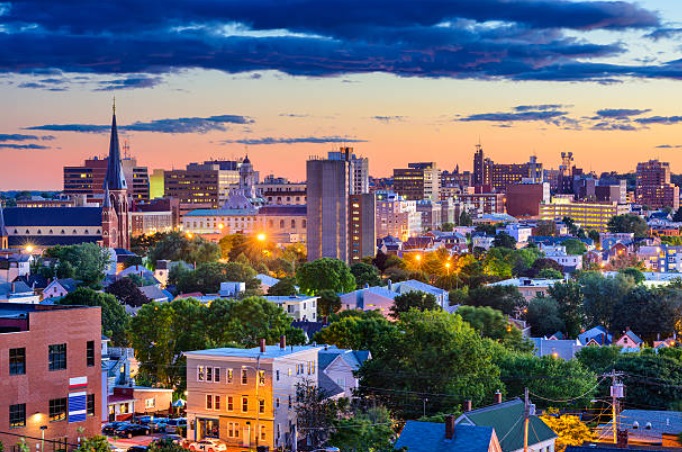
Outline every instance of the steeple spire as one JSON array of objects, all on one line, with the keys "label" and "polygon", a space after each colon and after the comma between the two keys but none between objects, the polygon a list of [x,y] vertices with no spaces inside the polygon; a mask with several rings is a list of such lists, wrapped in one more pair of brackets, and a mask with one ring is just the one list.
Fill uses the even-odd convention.
[{"label": "steeple spire", "polygon": [[110,190],[126,190],[127,186],[122,166],[118,136],[117,130],[116,115],[115,111],[116,107],[114,98],[112,111],[113,110],[109,152],[106,177],[103,185]]}]

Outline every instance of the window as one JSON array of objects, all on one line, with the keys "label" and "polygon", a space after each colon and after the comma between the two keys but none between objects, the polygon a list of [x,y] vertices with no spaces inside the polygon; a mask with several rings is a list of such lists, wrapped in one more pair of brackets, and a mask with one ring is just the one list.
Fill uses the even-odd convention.
[{"label": "window", "polygon": [[242,384],[244,385],[248,384],[248,378],[247,369],[241,369],[241,376]]},{"label": "window", "polygon": [[67,405],[67,398],[60,398],[58,399],[53,399],[49,401],[49,421],[52,422],[62,421],[66,419]]},{"label": "window", "polygon": [[87,341],[86,348],[86,361],[87,367],[91,367],[95,366],[95,342],[93,341]]},{"label": "window", "polygon": [[227,369],[227,383],[232,383],[233,381],[233,369]]},{"label": "window", "polygon": [[204,366],[198,366],[197,369],[197,381],[204,381],[205,379],[205,370]]},{"label": "window", "polygon": [[16,348],[12,349],[9,349],[9,375],[24,375],[26,372],[26,355],[25,348]]},{"label": "window", "polygon": [[243,398],[242,396],[242,412],[247,412],[248,410],[248,397],[244,396]]},{"label": "window", "polygon": [[265,384],[265,371],[263,370],[259,370],[258,373],[258,381],[260,386],[264,386]]},{"label": "window", "polygon": [[221,378],[221,375],[220,368],[214,368],[214,382],[219,383]]},{"label": "window", "polygon": [[233,396],[227,396],[227,408],[226,406],[227,411],[233,411],[234,409],[234,400]]},{"label": "window", "polygon": [[206,395],[206,409],[208,410],[212,410],[213,408],[213,397],[211,394],[207,394],[209,395]]},{"label": "window", "polygon": [[228,422],[227,426],[228,426],[227,430],[227,434],[229,438],[238,438],[239,436],[239,431],[240,427],[238,423],[234,422]]},{"label": "window", "polygon": [[288,397],[288,408],[291,409],[292,407],[292,398],[290,394]]},{"label": "window", "polygon": [[278,396],[276,399],[276,408],[279,408],[280,406],[280,399]]},{"label": "window", "polygon": [[219,395],[214,395],[214,409],[216,410],[220,410],[221,408],[221,396]]},{"label": "window", "polygon": [[259,425],[260,435],[260,440],[262,441],[266,439],[266,433],[265,426],[263,425]]},{"label": "window", "polygon": [[213,370],[211,367],[207,367],[206,370],[206,381],[210,382],[213,381]]},{"label": "window", "polygon": [[145,407],[146,409],[150,409],[155,408],[155,398],[153,397],[151,398],[149,398],[145,399]]},{"label": "window", "polygon": [[17,404],[15,405],[9,405],[9,424],[10,428],[18,428],[26,426],[26,404]]},{"label": "window", "polygon": [[52,371],[59,370],[63,370],[67,368],[66,344],[61,344],[49,345],[49,370]]},{"label": "window", "polygon": [[94,416],[95,412],[95,394],[88,394],[87,397],[87,415]]},{"label": "window", "polygon": [[259,399],[259,412],[262,414],[266,413],[265,412],[265,400],[261,399],[260,401]]},{"label": "window", "polygon": [[276,381],[279,381],[280,379],[280,371],[278,370],[276,370]]}]

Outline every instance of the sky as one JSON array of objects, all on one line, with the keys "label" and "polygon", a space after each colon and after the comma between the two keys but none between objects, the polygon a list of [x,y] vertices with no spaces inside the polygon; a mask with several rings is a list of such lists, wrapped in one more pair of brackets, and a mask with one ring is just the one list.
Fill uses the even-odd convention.
[{"label": "sky", "polygon": [[62,166],[81,165],[86,158],[106,155],[114,96],[121,139],[128,141],[131,156],[150,169],[183,168],[189,162],[210,159],[239,159],[247,154],[262,177],[271,174],[304,181],[306,160],[342,146],[352,146],[357,154],[369,158],[371,175],[382,177],[410,162],[435,161],[441,169],[471,169],[474,146],[480,142],[487,156],[500,163],[525,162],[533,154],[547,168],[557,168],[561,152],[573,152],[576,166],[595,171],[634,171],[637,162],[655,158],[670,162],[673,172],[682,173],[682,111],[679,98],[682,79],[682,2],[671,0],[608,1],[562,0],[121,0],[0,0],[0,189],[62,189]]}]

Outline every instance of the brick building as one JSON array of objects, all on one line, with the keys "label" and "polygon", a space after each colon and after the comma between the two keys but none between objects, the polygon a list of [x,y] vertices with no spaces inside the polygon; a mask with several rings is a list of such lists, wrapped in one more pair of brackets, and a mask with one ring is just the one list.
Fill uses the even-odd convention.
[{"label": "brick building", "polygon": [[0,307],[0,439],[8,450],[23,436],[32,451],[42,448],[47,451],[70,450],[78,446],[78,437],[91,437],[99,433],[101,425],[101,389],[102,385],[100,344],[101,340],[101,309],[97,307],[67,306],[50,306],[2,303]]}]

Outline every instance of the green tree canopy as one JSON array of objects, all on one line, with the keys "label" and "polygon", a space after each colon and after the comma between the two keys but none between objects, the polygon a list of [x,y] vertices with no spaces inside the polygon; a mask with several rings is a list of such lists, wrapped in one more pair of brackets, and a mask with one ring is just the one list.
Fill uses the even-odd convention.
[{"label": "green tree canopy", "polygon": [[182,261],[199,264],[217,261],[220,257],[220,249],[218,245],[208,241],[196,235],[186,234],[178,232],[171,232],[161,238],[149,251],[148,258],[153,266],[159,260]]},{"label": "green tree canopy", "polygon": [[362,288],[366,285],[371,286],[377,286],[381,283],[378,269],[375,266],[360,262],[350,266],[350,270],[356,281],[356,286],[358,289]]},{"label": "green tree canopy", "polygon": [[[373,397],[403,419],[415,419],[423,414],[423,398],[430,397],[426,407],[427,414],[453,411],[466,399],[472,399],[476,405],[492,399],[494,391],[502,387],[497,366],[493,363],[486,341],[459,316],[440,311],[419,311],[413,310],[402,314],[393,333],[384,334],[379,338],[380,344],[372,359],[365,362],[358,373],[361,379],[360,394]],[[438,397],[428,396],[438,393]]]},{"label": "green tree canopy", "polygon": [[555,283],[549,287],[548,291],[551,298],[557,301],[559,308],[559,314],[564,324],[565,330],[570,338],[577,338],[584,323],[583,304],[583,297],[580,286],[575,280],[568,280]]},{"label": "green tree canopy", "polygon": [[566,247],[566,253],[570,255],[584,255],[587,251],[586,245],[581,241],[577,239],[569,239],[562,242],[562,246]]},{"label": "green tree canopy", "polygon": [[59,266],[71,267],[73,270],[73,277],[81,281],[86,285],[94,287],[99,286],[105,275],[105,270],[109,264],[109,252],[106,248],[102,248],[93,243],[83,243],[83,244],[63,246],[57,246],[50,248],[45,251],[45,256],[58,259],[57,270],[57,274],[59,277]]},{"label": "green tree canopy", "polygon": [[295,278],[291,277],[284,277],[278,282],[272,286],[268,290],[268,295],[273,296],[291,296],[297,294],[296,283]]},{"label": "green tree canopy", "polygon": [[344,348],[358,350],[370,350],[373,356],[380,352],[380,347],[382,343],[382,337],[393,334],[396,328],[396,326],[385,318],[377,311],[364,312],[362,311],[344,311],[335,319],[333,315],[331,324],[320,331],[314,336],[314,340],[318,343],[334,345],[340,348]]},{"label": "green tree canopy", "polygon": [[332,290],[324,289],[319,292],[318,307],[318,315],[321,317],[325,316],[329,316],[337,312],[341,309],[341,301],[339,296]]},{"label": "green tree canopy", "polygon": [[583,311],[589,328],[600,325],[610,329],[614,316],[614,309],[634,286],[633,279],[622,274],[618,274],[614,277],[605,278],[602,274],[594,272],[585,272],[580,276],[578,281],[580,285],[583,298]]},{"label": "green tree canopy", "polygon": [[329,289],[339,293],[345,293],[354,290],[356,286],[356,281],[348,266],[341,260],[329,258],[323,258],[303,264],[297,270],[296,275],[299,287],[303,293],[310,295],[315,295],[324,289]]},{"label": "green tree canopy", "polygon": [[184,293],[198,292],[205,293],[217,293],[220,288],[220,283],[229,281],[238,282],[245,282],[247,293],[257,293],[260,289],[260,281],[256,278],[257,272],[247,264],[238,262],[218,263],[220,262],[212,262],[199,265],[196,270],[187,270],[174,273],[172,278],[169,277],[169,281],[176,284],[177,292]]},{"label": "green tree canopy", "polygon": [[364,452],[387,451],[392,450],[391,443],[395,436],[394,426],[395,422],[391,419],[390,412],[384,407],[375,407],[363,412],[357,412],[351,417],[341,417],[333,420],[333,431],[328,442],[344,452]]},{"label": "green tree canopy", "polygon": [[519,329],[511,325],[504,314],[500,311],[491,308],[486,306],[477,307],[473,306],[460,306],[457,310],[457,314],[461,316],[464,321],[468,323],[484,337],[494,340],[504,345],[505,347],[521,351],[528,351],[532,350],[532,344],[528,341],[524,341],[522,333]]},{"label": "green tree canopy", "polygon": [[396,296],[394,300],[394,304],[390,310],[390,315],[394,318],[398,318],[401,314],[414,309],[421,311],[430,310],[436,310],[440,309],[435,296],[421,291],[410,291],[403,294]]},{"label": "green tree canopy", "polygon": [[619,233],[634,233],[636,237],[646,237],[648,234],[648,227],[645,220],[637,215],[631,214],[624,214],[622,215],[617,215],[611,218],[608,223],[608,228],[610,232]]},{"label": "green tree canopy", "polygon": [[565,325],[561,317],[559,305],[557,301],[549,297],[539,297],[531,300],[528,305],[526,316],[526,321],[531,325],[531,336],[538,337],[549,336],[559,331],[564,331]]},{"label": "green tree canopy", "polygon": [[512,236],[505,232],[500,232],[495,235],[493,242],[493,246],[498,247],[502,247],[512,249],[516,249],[516,240]]},{"label": "green tree canopy", "polygon": [[466,305],[475,306],[487,306],[500,311],[507,315],[513,315],[522,311],[527,305],[526,300],[515,286],[483,286],[469,290],[469,295],[465,302]]},{"label": "green tree canopy", "polygon": [[89,288],[80,287],[75,290],[58,301],[58,304],[65,305],[101,306],[102,333],[110,338],[113,344],[121,346],[127,344],[126,332],[130,319],[123,306],[118,302],[114,296],[95,291]]}]

